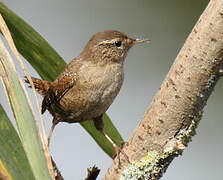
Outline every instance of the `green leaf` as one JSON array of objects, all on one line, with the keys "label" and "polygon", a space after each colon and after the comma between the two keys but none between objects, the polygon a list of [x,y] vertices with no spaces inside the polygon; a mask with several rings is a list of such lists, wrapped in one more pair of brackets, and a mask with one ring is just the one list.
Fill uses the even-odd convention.
[{"label": "green leaf", "polygon": [[22,180],[20,179],[27,180],[33,180],[35,179],[32,173],[32,172],[31,168],[20,140],[18,135],[16,131],[4,110],[2,106],[0,104],[0,165],[1,163],[0,167],[2,170],[2,165],[6,171],[7,169],[7,172],[8,176],[12,177],[13,180]]},{"label": "green leaf", "polygon": [[[9,28],[19,52],[23,55],[36,70],[43,79],[50,80],[54,80],[64,68],[67,64],[65,62],[49,44],[46,40],[43,39],[39,33],[38,33],[30,26],[14,13],[9,9],[2,3],[0,3],[0,12],[5,20]],[[94,127],[90,120],[80,124],[85,128],[85,129],[95,140],[108,155],[112,156],[114,154],[112,146]],[[107,116],[104,119],[105,128],[105,132],[119,145],[123,140],[115,127],[109,118]]]},{"label": "green leaf", "polygon": [[48,43],[48,42],[41,37],[37,32],[14,13],[9,9],[1,2],[0,3],[0,12],[2,15],[10,31],[13,38],[15,44],[18,50],[29,62],[35,69],[43,79],[50,80],[54,80],[64,68],[66,64],[63,60],[56,52]]},{"label": "green leaf", "polygon": [[14,70],[13,66],[10,62],[12,61],[9,56],[3,44],[0,39],[0,66],[3,83],[14,117],[17,125],[21,140],[31,167],[35,179],[51,180],[51,177],[49,173],[45,156],[40,138],[38,132],[35,119],[32,111],[27,101],[26,97],[22,88],[19,81],[17,73]]},{"label": "green leaf", "polygon": [[[105,137],[101,135],[101,133],[97,130],[96,129],[93,124],[93,121],[84,121],[86,122],[82,122],[81,124],[95,140],[96,141],[98,145],[100,145],[103,150],[111,157],[115,154],[114,153],[113,148],[112,148],[110,143]],[[121,146],[121,142],[123,142],[122,138],[119,133],[113,133],[114,131],[114,127],[111,128],[111,122],[109,118],[105,113],[103,117],[104,121],[104,130],[108,135],[109,133],[110,138],[119,146]],[[100,144],[101,142],[103,145],[103,146]]]}]

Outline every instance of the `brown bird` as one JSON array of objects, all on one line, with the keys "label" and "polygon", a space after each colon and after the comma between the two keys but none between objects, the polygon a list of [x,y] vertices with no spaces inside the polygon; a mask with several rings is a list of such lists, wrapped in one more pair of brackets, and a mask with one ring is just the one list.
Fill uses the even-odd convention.
[{"label": "brown bird", "polygon": [[[109,107],[120,90],[123,83],[124,76],[123,69],[123,64],[128,51],[133,45],[150,41],[146,39],[133,39],[120,32],[112,30],[109,30],[97,33],[93,35],[79,56],[73,59],[60,74],[55,81],[51,82],[31,77],[37,91],[43,96],[42,107],[42,114],[47,110],[53,115],[53,123],[48,138],[48,145],[55,126],[60,122],[75,123],[93,119],[95,128],[102,133],[112,145],[116,154],[119,154],[120,149],[104,131],[103,115]],[[25,82],[30,83],[26,78]]]}]

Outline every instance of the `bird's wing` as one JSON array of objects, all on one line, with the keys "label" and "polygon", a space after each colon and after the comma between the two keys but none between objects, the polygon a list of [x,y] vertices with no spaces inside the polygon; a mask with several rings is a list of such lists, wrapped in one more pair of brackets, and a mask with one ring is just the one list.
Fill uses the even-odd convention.
[{"label": "bird's wing", "polygon": [[[77,73],[82,65],[82,64],[79,63],[77,61],[74,65],[74,63],[70,63],[52,84],[42,102],[42,114],[48,109],[50,108],[51,104],[59,105],[59,102],[64,95],[76,84],[77,80]],[[72,65],[72,69],[71,67]]]}]

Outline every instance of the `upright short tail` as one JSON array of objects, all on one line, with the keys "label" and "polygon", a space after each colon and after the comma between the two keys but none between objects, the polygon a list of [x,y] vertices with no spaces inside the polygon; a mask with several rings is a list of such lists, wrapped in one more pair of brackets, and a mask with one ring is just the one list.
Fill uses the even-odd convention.
[{"label": "upright short tail", "polygon": [[[32,81],[33,81],[34,85],[35,88],[38,93],[44,96],[46,95],[49,89],[52,82],[50,82],[45,80],[41,80],[37,78],[31,77]],[[26,76],[25,77],[25,82],[29,84],[30,84],[30,83]],[[31,84],[29,87],[31,88]]]}]

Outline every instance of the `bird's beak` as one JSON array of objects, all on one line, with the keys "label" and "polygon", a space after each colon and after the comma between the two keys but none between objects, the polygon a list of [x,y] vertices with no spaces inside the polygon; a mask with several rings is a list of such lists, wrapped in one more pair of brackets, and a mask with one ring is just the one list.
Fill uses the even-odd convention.
[{"label": "bird's beak", "polygon": [[150,42],[150,40],[148,39],[133,39],[133,45],[140,44],[146,42]]}]

